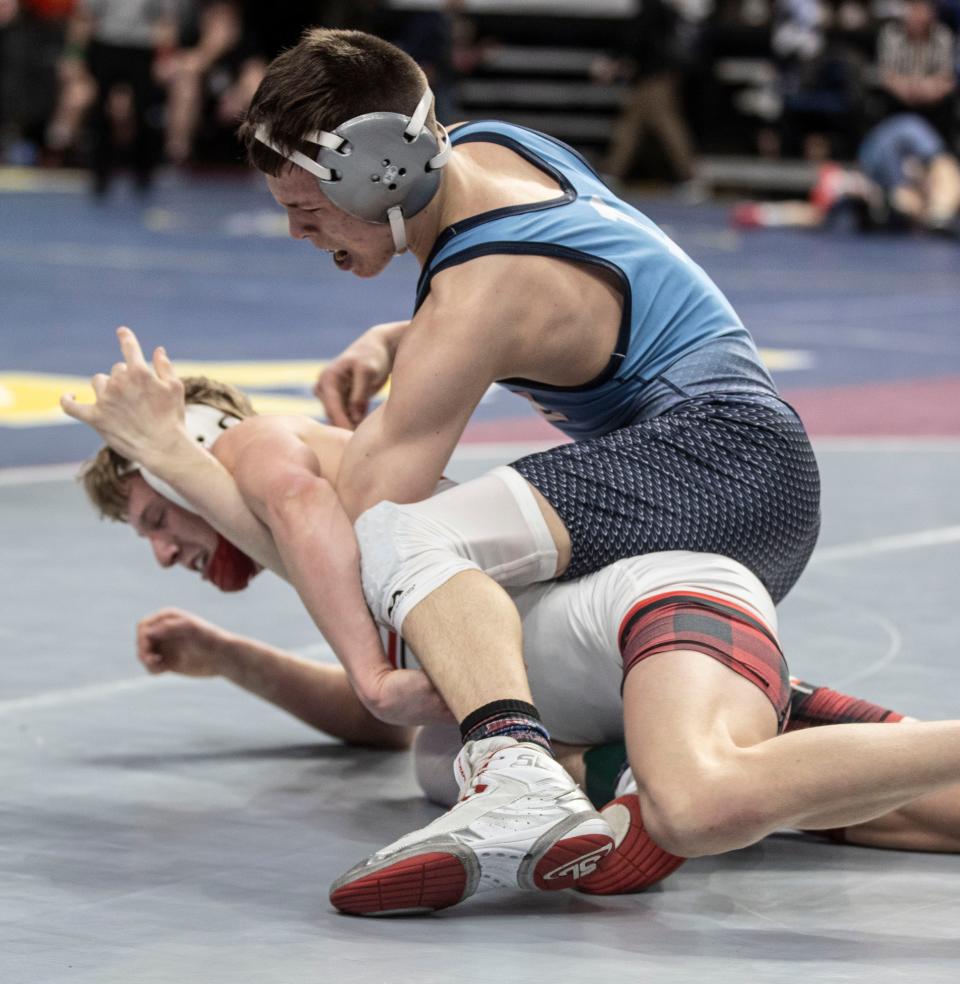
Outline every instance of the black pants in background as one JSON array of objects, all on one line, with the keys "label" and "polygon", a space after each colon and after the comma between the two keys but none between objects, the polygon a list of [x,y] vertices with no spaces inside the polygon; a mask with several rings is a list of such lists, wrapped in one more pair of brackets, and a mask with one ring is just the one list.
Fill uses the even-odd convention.
[{"label": "black pants in background", "polygon": [[87,51],[87,66],[98,87],[98,94],[91,121],[93,143],[92,160],[96,191],[105,191],[112,171],[123,156],[114,142],[113,127],[108,108],[111,89],[122,84],[131,89],[135,130],[129,160],[134,170],[138,186],[142,189],[149,187],[153,172],[160,160],[161,142],[157,129],[150,124],[151,110],[159,104],[158,90],[152,79],[153,48],[119,46],[93,41]]}]

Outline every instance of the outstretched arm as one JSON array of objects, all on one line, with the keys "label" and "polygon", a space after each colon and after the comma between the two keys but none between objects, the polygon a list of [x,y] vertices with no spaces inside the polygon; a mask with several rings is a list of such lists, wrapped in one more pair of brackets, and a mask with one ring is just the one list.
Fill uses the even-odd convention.
[{"label": "outstretched arm", "polygon": [[222,677],[298,718],[309,726],[348,743],[387,748],[408,748],[412,735],[410,729],[387,724],[375,718],[363,705],[351,687],[342,667],[311,662],[254,640],[229,633],[187,612],[168,607],[142,620],[137,626],[137,656],[148,671],[155,674],[173,672],[195,677]]}]

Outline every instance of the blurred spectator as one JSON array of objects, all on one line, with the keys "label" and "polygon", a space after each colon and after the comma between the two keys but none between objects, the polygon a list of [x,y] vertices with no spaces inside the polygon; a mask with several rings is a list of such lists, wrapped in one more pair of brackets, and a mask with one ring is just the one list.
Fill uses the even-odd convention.
[{"label": "blurred spectator", "polygon": [[607,157],[600,170],[621,181],[629,175],[648,131],[656,135],[674,176],[680,182],[689,182],[695,178],[697,161],[682,103],[683,73],[692,55],[690,24],[682,18],[676,5],[670,0],[643,0],[639,11],[630,25],[624,27],[619,57],[603,57],[594,63],[592,74],[597,83],[608,85],[618,79],[628,78],[632,81],[614,129]]},{"label": "blurred spectator", "polygon": [[[693,129],[703,143],[725,153],[742,152],[744,148],[758,146],[765,156],[775,157],[779,152],[779,133],[772,128],[780,116],[782,105],[781,93],[775,79],[771,77],[770,42],[773,0],[710,0],[709,16],[703,21],[697,59],[688,86],[692,87],[692,98],[688,103]],[[757,72],[724,82],[718,80],[715,69],[718,63],[757,66]]]},{"label": "blurred spectator", "polygon": [[926,119],[914,114],[898,114],[882,122],[867,134],[860,148],[856,168],[845,168],[835,163],[822,167],[809,201],[750,202],[738,204],[732,215],[734,223],[742,228],[795,226],[818,227],[835,221],[840,216],[853,214],[860,229],[881,228],[896,230],[919,228],[938,233],[960,234],[960,163]]},{"label": "blurred spectator", "polygon": [[877,65],[879,81],[887,96],[887,114],[907,112],[919,113],[928,119],[945,138],[951,139],[954,127],[956,77],[955,70],[955,37],[947,26],[938,22],[934,0],[905,0],[901,21],[886,24],[880,31],[877,50]]},{"label": "blurred spectator", "polygon": [[778,0],[776,21],[772,35],[772,47],[779,66],[782,101],[780,125],[780,149],[784,156],[802,156],[813,161],[835,156],[848,157],[854,153],[862,129],[863,89],[863,64],[854,39],[867,27],[867,9],[853,0],[846,0],[834,6],[822,0]]},{"label": "blurred spectator", "polygon": [[165,152],[168,160],[180,165],[191,157],[195,138],[203,120],[207,120],[216,131],[230,132],[247,107],[265,72],[267,62],[250,32],[246,30],[243,10],[237,0],[206,0],[200,3],[193,32],[197,38],[195,44],[171,52],[157,64],[156,78],[168,87]]},{"label": "blurred spectator", "polygon": [[63,46],[67,23],[75,4],[74,0],[0,0],[0,144],[5,156],[10,156],[19,163],[31,163],[37,159],[44,140],[44,131],[57,99],[57,65]]},{"label": "blurred spectator", "polygon": [[149,188],[160,154],[157,130],[162,100],[153,76],[154,62],[173,50],[176,40],[176,0],[80,0],[69,25],[60,73],[68,86],[88,73],[97,89],[91,116],[92,160],[95,193],[100,196],[107,190],[112,173],[118,163],[127,156],[133,167],[137,186],[143,192]]}]

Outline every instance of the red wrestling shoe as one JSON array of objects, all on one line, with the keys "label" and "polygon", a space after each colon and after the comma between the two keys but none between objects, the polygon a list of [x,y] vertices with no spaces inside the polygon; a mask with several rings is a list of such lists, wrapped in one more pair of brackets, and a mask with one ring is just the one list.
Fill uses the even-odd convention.
[{"label": "red wrestling shoe", "polygon": [[652,841],[643,825],[636,783],[628,769],[618,784],[618,796],[599,812],[614,832],[614,849],[601,863],[596,872],[581,879],[577,887],[579,891],[589,894],[605,895],[637,893],[645,890],[664,879],[684,863],[685,859],[668,853]]}]

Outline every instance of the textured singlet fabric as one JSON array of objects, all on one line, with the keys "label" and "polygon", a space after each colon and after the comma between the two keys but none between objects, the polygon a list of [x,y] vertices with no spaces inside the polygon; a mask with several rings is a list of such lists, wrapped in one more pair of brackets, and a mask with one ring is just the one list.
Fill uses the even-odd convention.
[{"label": "textured singlet fabric", "polygon": [[506,146],[555,179],[561,196],[540,203],[491,210],[443,230],[421,272],[416,305],[418,309],[428,295],[434,274],[484,254],[543,255],[605,269],[621,285],[623,310],[616,347],[604,372],[583,386],[559,387],[522,379],[500,380],[501,384],[530,400],[537,410],[575,441],[604,434],[633,422],[654,417],[682,401],[700,395],[776,398],[775,386],[762,365],[752,339],[725,297],[704,271],[643,214],[616,197],[578,153],[557,140],[520,126],[494,121],[479,121],[460,126],[451,135],[452,143],[483,142]]},{"label": "textured singlet fabric", "polygon": [[571,558],[562,580],[585,576],[626,558],[661,551],[692,551],[733,557],[758,576],[776,602],[785,596],[805,568],[819,530],[819,476],[815,457],[801,422],[779,397],[743,324],[707,274],[644,215],[615,197],[576,151],[544,135],[513,125],[483,120],[460,127],[451,135],[455,145],[474,140],[508,147],[555,179],[562,194],[548,201],[491,211],[451,226],[440,235],[422,271],[416,306],[424,302],[436,273],[476,257],[495,254],[537,255],[594,265],[609,272],[622,286],[623,310],[618,339],[608,366],[596,379],[578,387],[559,387],[518,379],[500,381],[528,398],[542,414],[575,441],[513,462],[511,466],[552,504],[570,536]]}]

